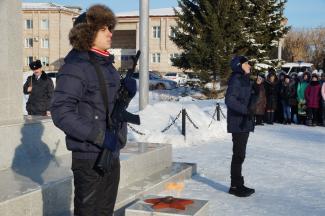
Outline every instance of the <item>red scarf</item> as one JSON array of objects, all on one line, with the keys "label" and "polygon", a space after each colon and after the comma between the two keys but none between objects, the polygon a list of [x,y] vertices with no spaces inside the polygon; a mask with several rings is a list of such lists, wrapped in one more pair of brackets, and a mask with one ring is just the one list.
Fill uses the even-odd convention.
[{"label": "red scarf", "polygon": [[111,54],[107,51],[105,51],[94,48],[89,49],[94,52],[103,56],[107,57]]}]

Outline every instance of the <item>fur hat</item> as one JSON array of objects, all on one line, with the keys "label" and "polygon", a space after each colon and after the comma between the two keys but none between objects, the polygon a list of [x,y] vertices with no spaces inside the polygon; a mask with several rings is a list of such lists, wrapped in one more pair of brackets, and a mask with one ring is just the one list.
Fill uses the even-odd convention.
[{"label": "fur hat", "polygon": [[42,68],[42,64],[40,60],[38,60],[31,62],[29,65],[30,69],[32,70],[36,70],[40,68]]},{"label": "fur hat", "polygon": [[73,27],[70,31],[69,36],[70,43],[74,49],[81,51],[86,51],[90,49],[98,31],[106,25],[110,30],[113,30],[116,24],[116,18],[114,14],[111,9],[104,5],[92,5],[87,11],[83,13],[78,17],[76,19],[74,23]]}]

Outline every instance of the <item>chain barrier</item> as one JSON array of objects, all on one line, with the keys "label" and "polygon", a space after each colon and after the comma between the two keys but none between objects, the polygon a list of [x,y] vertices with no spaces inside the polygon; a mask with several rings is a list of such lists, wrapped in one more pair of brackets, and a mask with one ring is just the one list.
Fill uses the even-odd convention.
[{"label": "chain barrier", "polygon": [[[215,117],[218,112],[219,111],[224,119],[226,119],[226,117],[223,112],[220,106],[219,107],[217,103],[216,109],[215,107],[214,115],[213,113],[212,119],[208,127],[210,127],[214,119],[215,120],[216,120]],[[182,109],[173,120],[170,125],[169,125],[161,131],[163,133],[170,129],[170,127],[176,123],[176,122],[180,117],[182,113]],[[138,134],[142,136],[146,135],[145,133],[141,132],[133,127],[129,124],[127,124],[130,129],[137,134]],[[185,115],[186,117],[191,123],[194,127],[194,128],[199,129],[199,128],[194,122],[188,114],[186,111]]]},{"label": "chain barrier", "polygon": [[180,116],[182,112],[183,111],[180,111],[170,125],[169,125],[164,129],[161,131],[163,133],[167,131],[170,127],[176,123],[176,121]]},{"label": "chain barrier", "polygon": [[226,117],[221,108],[220,106],[220,112],[223,118],[226,119]]},{"label": "chain barrier", "polygon": [[144,133],[143,133],[133,127],[129,124],[127,124],[130,129],[134,132],[138,134],[143,136],[144,135],[146,134]]},{"label": "chain barrier", "polygon": [[199,128],[193,121],[190,117],[186,111],[186,116],[188,119],[196,129],[200,129]]},{"label": "chain barrier", "polygon": [[215,121],[215,116],[218,110],[218,106],[216,106],[214,113],[212,116],[211,122],[210,123],[208,127],[209,129],[210,127],[213,122],[214,119]]}]

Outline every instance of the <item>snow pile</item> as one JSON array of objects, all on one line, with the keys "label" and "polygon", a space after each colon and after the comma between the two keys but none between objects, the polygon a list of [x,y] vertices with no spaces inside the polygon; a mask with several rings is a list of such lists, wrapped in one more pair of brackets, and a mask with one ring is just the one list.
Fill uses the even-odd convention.
[{"label": "snow pile", "polygon": [[[135,129],[145,134],[146,135],[139,135],[130,128],[128,136],[129,141],[161,143],[167,143],[171,144],[175,147],[182,147],[200,143],[221,138],[226,136],[226,120],[221,117],[221,121],[211,120],[216,108],[216,100],[207,100],[203,101],[194,99],[190,97],[176,97],[176,96],[168,98],[167,96],[163,97],[160,93],[150,92],[149,99],[150,97],[150,104],[143,110],[138,113],[141,119],[141,126],[131,125]],[[199,129],[196,129],[188,119],[186,119],[186,140],[181,133],[182,129],[182,116],[180,112],[185,108],[190,118]],[[137,95],[132,101],[129,110],[134,113],[138,108],[137,104],[139,100]],[[168,130],[163,133],[162,130],[172,123],[177,116],[178,118],[174,124]],[[225,107],[222,107],[224,114],[225,112]],[[217,117],[215,114],[215,120]]]}]

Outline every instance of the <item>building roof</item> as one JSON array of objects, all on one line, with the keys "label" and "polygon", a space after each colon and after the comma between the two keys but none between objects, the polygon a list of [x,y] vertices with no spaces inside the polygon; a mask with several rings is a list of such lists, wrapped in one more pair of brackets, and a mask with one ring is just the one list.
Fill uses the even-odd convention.
[{"label": "building roof", "polygon": [[[163,8],[159,9],[150,9],[149,11],[149,15],[152,16],[175,16],[175,13],[173,8]],[[119,17],[139,17],[139,11],[137,10],[138,11],[134,11],[124,12],[116,13],[116,16]],[[179,11],[181,9],[177,7],[175,9]]]},{"label": "building roof", "polygon": [[65,6],[54,3],[31,3],[23,2],[22,5],[22,10],[62,10],[75,13],[79,13],[81,10],[81,8],[79,7],[75,7]]}]

